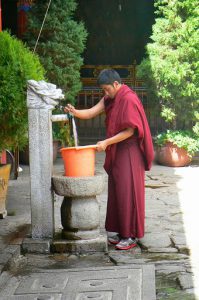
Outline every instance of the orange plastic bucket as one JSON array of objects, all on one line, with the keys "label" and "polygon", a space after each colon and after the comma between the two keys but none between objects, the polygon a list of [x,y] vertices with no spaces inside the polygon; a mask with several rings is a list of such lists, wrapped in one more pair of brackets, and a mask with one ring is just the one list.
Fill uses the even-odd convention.
[{"label": "orange plastic bucket", "polygon": [[96,145],[88,145],[90,146],[85,146],[73,147],[63,148],[60,150],[64,161],[65,176],[72,177],[93,176],[94,176],[95,170],[95,157]]}]

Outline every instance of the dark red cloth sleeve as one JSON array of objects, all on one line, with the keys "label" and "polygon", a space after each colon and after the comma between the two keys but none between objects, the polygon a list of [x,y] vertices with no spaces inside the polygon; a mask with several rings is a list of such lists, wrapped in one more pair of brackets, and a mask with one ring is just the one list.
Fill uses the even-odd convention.
[{"label": "dark red cloth sleeve", "polygon": [[[129,127],[135,129],[135,134],[138,140],[140,148],[142,152],[145,164],[145,170],[150,170],[154,157],[154,153],[152,139],[147,119],[145,113],[144,109],[141,102],[135,93],[126,85],[122,85],[122,87],[119,91],[114,99],[106,98],[105,102],[106,120],[107,138],[111,137],[117,134],[121,131]],[[106,157],[105,168],[107,171],[111,166],[111,161],[114,161],[115,151],[116,151],[117,143],[107,147],[106,153]]]},{"label": "dark red cloth sleeve", "polygon": [[151,168],[152,162],[154,158],[154,153],[152,139],[147,119],[141,102],[135,93],[129,92],[123,96],[123,98],[119,105],[120,109],[119,110],[118,117],[116,121],[116,126],[115,128],[117,133],[127,128],[138,129],[135,131],[137,135],[141,151],[142,151],[145,162],[145,169],[148,170]]}]

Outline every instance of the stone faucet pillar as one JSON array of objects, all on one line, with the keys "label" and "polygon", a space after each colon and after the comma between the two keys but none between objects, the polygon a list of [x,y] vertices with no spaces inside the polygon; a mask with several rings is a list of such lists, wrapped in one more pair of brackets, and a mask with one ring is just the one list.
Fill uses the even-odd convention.
[{"label": "stone faucet pillar", "polygon": [[56,85],[42,81],[28,80],[27,100],[29,125],[29,142],[30,164],[31,201],[31,213],[32,235],[32,239],[37,239],[52,238],[54,233],[54,208],[51,188],[52,168],[53,164],[52,159],[53,155],[52,140],[52,120],[51,122],[52,111],[58,103],[54,100],[63,99],[64,97],[61,90],[56,88]]},{"label": "stone faucet pillar", "polygon": [[99,234],[100,233],[99,205],[96,196],[102,192],[104,187],[104,175],[100,174],[97,174],[93,176],[83,177],[68,177],[61,175],[53,175],[53,187],[57,195],[64,196],[61,208],[61,220],[63,228],[62,235],[63,240],[54,242],[53,244],[56,252],[74,252],[78,253],[85,252],[107,252],[107,238]]}]

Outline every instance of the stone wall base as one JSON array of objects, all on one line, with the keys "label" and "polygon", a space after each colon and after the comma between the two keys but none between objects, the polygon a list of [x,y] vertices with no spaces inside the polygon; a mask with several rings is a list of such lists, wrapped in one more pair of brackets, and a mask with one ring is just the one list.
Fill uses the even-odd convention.
[{"label": "stone wall base", "polygon": [[39,239],[25,238],[21,246],[23,254],[24,253],[35,253],[39,254],[60,253],[73,253],[75,254],[101,252],[108,252],[107,242],[107,238],[104,236],[100,235],[100,236],[94,239],[84,240],[67,240],[59,239],[61,240],[42,239],[44,240]]},{"label": "stone wall base", "polygon": [[51,248],[52,240],[50,239],[39,239],[25,238],[21,246],[22,250],[22,252],[29,253],[45,254],[49,254],[51,252]]}]

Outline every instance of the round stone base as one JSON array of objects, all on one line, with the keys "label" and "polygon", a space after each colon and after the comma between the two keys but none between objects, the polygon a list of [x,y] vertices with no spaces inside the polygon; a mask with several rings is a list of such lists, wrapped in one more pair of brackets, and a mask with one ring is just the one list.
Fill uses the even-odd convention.
[{"label": "round stone base", "polygon": [[99,229],[94,230],[90,230],[84,231],[79,230],[76,232],[66,231],[68,230],[64,229],[62,231],[62,237],[63,239],[72,240],[94,239],[100,235],[100,233]]},{"label": "round stone base", "polygon": [[81,198],[64,197],[61,207],[61,219],[62,225],[64,229],[63,233],[65,238],[74,240],[79,239],[85,239],[96,238],[97,235],[99,235],[99,205],[97,201],[96,196],[90,197],[79,197]]},{"label": "round stone base", "polygon": [[80,177],[67,177],[62,175],[64,174],[54,174],[52,178],[53,184],[53,188],[56,194],[61,195],[59,196],[74,197],[89,197],[98,195],[103,191],[105,183],[105,177],[104,175],[99,173],[94,176]]},{"label": "round stone base", "polygon": [[58,253],[80,253],[104,252],[108,252],[107,243],[107,238],[104,236],[101,235],[96,238],[97,239],[81,240],[58,240],[53,242],[52,245],[52,251]]},{"label": "round stone base", "polygon": [[88,251],[105,251],[107,244],[107,240],[100,236],[99,223],[100,223],[99,216],[99,205],[96,196],[101,193],[104,187],[104,175],[100,174],[96,174],[95,176],[81,177],[70,177],[53,175],[53,186],[55,193],[64,197],[61,207],[61,220],[63,228],[62,237],[67,241],[62,241],[60,248],[64,247],[65,251],[79,252],[83,250]]}]

